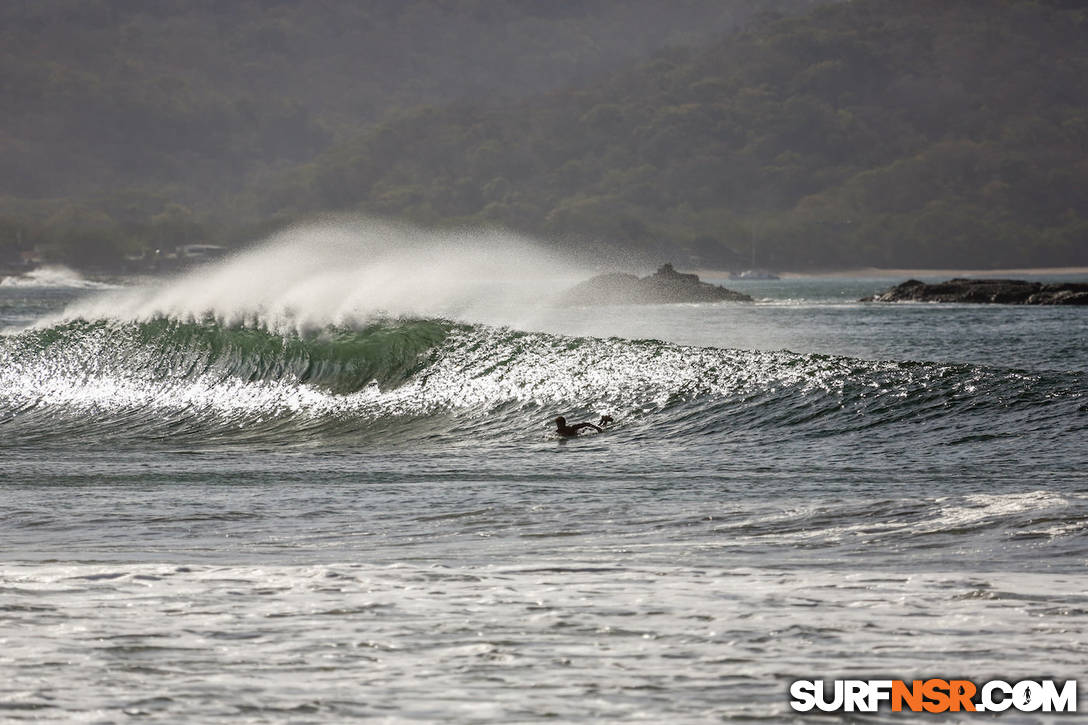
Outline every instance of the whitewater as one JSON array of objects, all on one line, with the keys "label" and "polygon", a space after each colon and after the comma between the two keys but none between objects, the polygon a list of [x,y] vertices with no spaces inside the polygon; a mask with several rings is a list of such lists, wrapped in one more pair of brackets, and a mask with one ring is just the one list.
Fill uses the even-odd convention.
[{"label": "whitewater", "polygon": [[[965,677],[973,680],[1080,677],[1088,634],[1088,319],[1080,308],[857,303],[900,279],[809,279],[725,282],[757,299],[756,303],[570,307],[562,291],[596,271],[622,267],[622,261],[552,251],[535,241],[500,232],[430,232],[369,220],[341,218],[293,229],[213,265],[170,279],[103,284],[63,270],[0,282],[0,721],[112,721],[138,717],[166,722],[513,721],[827,722],[788,710],[792,679]],[[595,421],[606,413],[617,420],[602,433],[558,440],[552,418]],[[912,721],[908,714],[884,712],[856,722]],[[1003,722],[1045,722],[1055,716],[1004,714]]]}]

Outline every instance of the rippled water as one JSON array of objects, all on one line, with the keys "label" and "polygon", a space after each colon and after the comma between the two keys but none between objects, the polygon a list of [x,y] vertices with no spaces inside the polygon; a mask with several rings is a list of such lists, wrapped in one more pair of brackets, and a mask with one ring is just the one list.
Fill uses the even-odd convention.
[{"label": "rippled water", "polygon": [[[9,286],[0,293],[0,492],[0,721],[323,722],[362,718],[463,722],[608,721],[789,721],[787,684],[796,678],[965,676],[973,680],[1082,676],[1088,644],[1088,317],[1078,309],[856,304],[895,280],[790,280],[747,284],[759,304],[572,309],[511,305],[465,320],[387,318],[290,334],[205,320],[60,319],[20,329],[76,302],[88,289]],[[618,419],[607,432],[564,442],[548,432],[551,416],[591,419],[607,411]],[[910,716],[885,713],[853,722],[910,721]],[[1005,713],[1002,722],[1043,722],[1045,717]]]}]

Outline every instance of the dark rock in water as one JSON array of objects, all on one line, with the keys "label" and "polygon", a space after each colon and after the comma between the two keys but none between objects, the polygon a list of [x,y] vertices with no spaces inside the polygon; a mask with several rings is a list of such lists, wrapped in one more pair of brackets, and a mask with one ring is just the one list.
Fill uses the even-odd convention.
[{"label": "dark rock in water", "polygon": [[670,264],[665,264],[652,275],[640,278],[632,274],[614,273],[598,275],[570,289],[563,298],[564,303],[573,305],[612,304],[691,303],[700,302],[733,301],[752,302],[752,298],[748,295],[700,281],[697,275],[676,272]]},{"label": "dark rock in water", "polygon": [[1055,305],[1088,305],[1088,283],[1045,283],[1002,279],[971,279],[957,278],[936,284],[928,284],[912,279],[902,283],[881,294],[866,298],[860,301],[891,302],[901,301]]}]

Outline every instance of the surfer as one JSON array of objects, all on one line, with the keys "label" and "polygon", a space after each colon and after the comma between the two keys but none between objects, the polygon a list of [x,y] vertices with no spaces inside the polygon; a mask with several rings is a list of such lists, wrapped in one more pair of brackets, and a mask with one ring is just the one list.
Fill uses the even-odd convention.
[{"label": "surfer", "polygon": [[614,419],[610,414],[606,414],[601,417],[598,425],[603,428],[614,423]]},{"label": "surfer", "polygon": [[566,437],[574,437],[578,435],[579,431],[585,428],[591,428],[598,432],[602,432],[601,428],[591,423],[585,422],[571,425],[567,425],[565,417],[560,416],[555,419],[556,428],[556,432],[559,436]]}]

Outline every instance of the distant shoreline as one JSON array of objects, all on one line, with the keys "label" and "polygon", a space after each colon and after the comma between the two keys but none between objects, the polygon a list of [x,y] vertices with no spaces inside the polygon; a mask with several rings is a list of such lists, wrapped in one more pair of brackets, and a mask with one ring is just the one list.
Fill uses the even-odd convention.
[{"label": "distant shoreline", "polygon": [[[902,281],[912,278],[1013,278],[1024,276],[1088,277],[1088,266],[1054,267],[990,269],[970,269],[954,268],[932,269],[908,268],[884,268],[870,267],[828,271],[799,272],[795,271],[776,272],[781,279],[898,279]],[[81,270],[69,268],[85,279],[166,279],[177,274],[177,269],[167,273],[152,274],[100,269],[94,270]],[[742,280],[730,279],[731,270],[699,267],[694,269],[686,268],[703,279],[733,282],[763,282],[767,280]],[[65,265],[61,264],[43,264],[33,268],[17,268],[0,265],[0,278],[9,276],[16,277],[26,275],[38,269]]]},{"label": "distant shoreline", "polygon": [[945,278],[964,277],[1004,277],[1020,275],[1070,275],[1079,276],[1088,275],[1088,266],[1079,267],[1051,267],[995,269],[899,269],[869,268],[813,273],[783,273],[781,277],[802,278],[840,277],[849,278],[892,277],[941,277]]},{"label": "distant shoreline", "polygon": [[[949,268],[941,269],[879,268],[871,267],[819,272],[777,272],[782,279],[803,279],[808,278],[819,279],[844,278],[855,279],[878,278],[903,278],[940,277],[946,279],[958,277],[1005,277],[1045,275],[1050,276],[1088,276],[1088,265],[1077,267],[1051,267],[996,269],[965,269]],[[730,270],[702,269],[693,270],[702,277],[713,279],[724,279],[729,278]],[[746,280],[730,280],[734,282]]]}]

